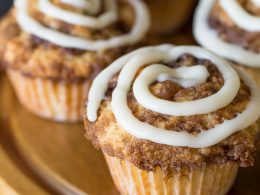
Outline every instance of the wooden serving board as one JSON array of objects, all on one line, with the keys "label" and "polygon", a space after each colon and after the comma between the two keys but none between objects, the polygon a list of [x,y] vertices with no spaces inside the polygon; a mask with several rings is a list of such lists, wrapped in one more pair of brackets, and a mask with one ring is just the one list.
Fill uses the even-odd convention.
[{"label": "wooden serving board", "polygon": [[[101,152],[94,149],[90,143],[84,137],[84,129],[82,124],[60,124],[41,119],[33,115],[24,109],[19,103],[16,98],[9,82],[3,72],[0,76],[0,174],[0,195],[5,194],[9,195],[16,194],[31,194],[35,195],[50,194],[82,194],[105,195],[116,195],[118,193],[113,183]],[[258,154],[256,164],[253,168],[240,169],[236,182],[229,195],[260,195],[260,154]],[[175,36],[170,41],[176,44],[194,44],[190,27]],[[169,42],[167,38],[163,40],[159,42]]]}]

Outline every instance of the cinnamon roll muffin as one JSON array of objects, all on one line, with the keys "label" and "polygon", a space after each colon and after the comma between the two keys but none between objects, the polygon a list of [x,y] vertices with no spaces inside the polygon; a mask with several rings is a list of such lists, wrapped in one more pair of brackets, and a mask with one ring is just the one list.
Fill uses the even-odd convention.
[{"label": "cinnamon roll muffin", "polygon": [[143,44],[145,36],[150,26],[150,19],[149,12],[146,6],[142,1],[136,0],[24,0],[15,0],[14,14],[7,17],[3,22],[7,23],[7,26],[13,25],[11,21],[15,21],[19,31],[17,35],[7,42],[4,53],[4,61],[8,66],[7,71],[16,92],[22,104],[31,111],[40,116],[58,121],[66,121],[73,122],[82,119],[81,109],[90,84],[97,73],[121,55]]},{"label": "cinnamon roll muffin", "polygon": [[194,46],[183,46],[161,45],[140,49],[121,57],[99,74],[93,82],[89,94],[86,109],[85,126],[87,139],[103,151],[115,183],[121,194],[188,194],[192,195],[225,194],[231,187],[235,179],[238,167],[248,167],[254,165],[254,156],[259,138],[258,119],[260,115],[260,92],[256,88],[255,82],[244,72],[237,68],[233,69],[227,61],[204,49]]},{"label": "cinnamon roll muffin", "polygon": [[151,32],[155,34],[159,34],[163,35],[172,33],[172,32],[177,30],[184,25],[192,14],[192,11],[196,2],[197,1],[191,0],[180,0],[182,1],[176,0],[144,0],[147,4],[149,8],[151,14],[152,22],[151,28]]},{"label": "cinnamon roll muffin", "polygon": [[254,77],[260,87],[260,84],[260,33],[260,0],[200,0],[199,4],[196,11],[194,21],[194,35],[198,42],[205,47],[230,60],[235,62],[236,64],[241,65]]}]

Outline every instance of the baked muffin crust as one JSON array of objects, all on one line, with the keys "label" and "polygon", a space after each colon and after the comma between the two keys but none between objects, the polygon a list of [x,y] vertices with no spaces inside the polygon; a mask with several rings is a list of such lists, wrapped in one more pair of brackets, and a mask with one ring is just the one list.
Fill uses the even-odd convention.
[{"label": "baked muffin crust", "polygon": [[[142,169],[149,170],[153,170],[158,166],[162,167],[165,171],[186,167],[191,168],[204,166],[213,163],[221,164],[231,162],[235,162],[244,167],[253,165],[253,156],[256,150],[256,145],[259,140],[259,133],[258,126],[255,124],[244,130],[238,132],[234,134],[220,143],[211,147],[198,149],[186,147],[176,147],[160,144],[145,140],[139,139],[129,134],[118,125],[111,109],[110,100],[110,94],[116,84],[116,76],[111,81],[107,96],[102,103],[98,114],[98,118],[96,122],[90,123],[85,116],[86,137],[98,148],[101,148],[105,153],[118,158],[127,160]],[[164,128],[170,131],[186,131],[195,136],[203,130],[206,130],[224,122],[224,120],[229,120],[234,118],[245,109],[249,101],[250,95],[250,89],[241,82],[241,86],[238,94],[231,104],[217,111],[208,114],[180,117],[165,115],[148,110],[138,104],[133,95],[132,89],[128,94],[128,105],[135,117],[142,121],[154,126]],[[185,89],[171,81],[157,82],[153,83],[150,87],[151,92],[156,96],[162,99],[178,102],[200,99],[216,93],[223,86],[223,78],[213,63],[208,60],[197,59],[190,55],[186,54],[181,56],[177,61],[167,64],[169,67],[190,66],[198,64],[204,65],[208,70],[210,75],[206,83]]]},{"label": "baked muffin crust", "polygon": [[[6,46],[3,53],[4,57],[3,61],[8,65],[8,68],[16,70],[20,72],[25,76],[56,80],[62,80],[68,82],[82,81],[87,78],[93,78],[102,69],[124,53],[137,47],[137,45],[133,46],[128,46],[112,49],[100,50],[96,52],[61,47],[32,35],[22,31],[15,22],[15,14],[14,14],[6,17],[1,23],[5,23],[6,28],[10,28],[15,24],[18,31],[14,37],[7,41],[6,38],[8,32],[2,31],[3,35],[0,39],[0,42],[6,41]],[[29,9],[30,15],[42,24],[48,27],[65,33],[71,35],[95,40],[104,39],[129,32],[135,20],[135,15],[131,6],[124,0],[119,1],[119,21],[105,28],[105,30],[93,30],[89,28],[77,25],[73,25],[54,19],[39,12],[36,8],[36,0],[30,0]],[[53,3],[65,9],[78,12],[82,12],[82,10],[76,9],[70,6],[63,4],[58,1],[53,0]],[[13,9],[13,13],[17,10]]]},{"label": "baked muffin crust", "polygon": [[[250,32],[240,28],[235,23],[228,15],[219,4],[219,0],[216,0],[216,2],[214,6],[209,17],[208,22],[211,28],[212,28],[218,32],[218,36],[226,42],[236,44],[244,48],[245,49],[258,53],[260,52],[260,33],[258,32]],[[251,0],[238,0],[238,1],[243,8],[249,13],[255,16],[260,16],[260,8],[254,5]]]}]

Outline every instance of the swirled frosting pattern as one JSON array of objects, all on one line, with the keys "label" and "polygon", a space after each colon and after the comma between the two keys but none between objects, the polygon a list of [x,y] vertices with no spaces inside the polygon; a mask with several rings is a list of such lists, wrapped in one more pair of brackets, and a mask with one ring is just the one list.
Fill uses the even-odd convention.
[{"label": "swirled frosting pattern", "polygon": [[[241,28],[245,30],[255,32],[260,31],[260,17],[254,16],[250,14],[239,4],[237,0],[220,0],[220,5],[236,24],[237,25]],[[259,1],[256,2],[259,3]]]},{"label": "swirled frosting pattern", "polygon": [[[150,16],[146,5],[141,0],[128,0],[129,3],[133,8],[135,12],[135,22],[130,32],[126,34],[115,36],[111,38],[100,40],[92,40],[63,33],[47,27],[43,25],[28,14],[28,6],[29,0],[16,0],[15,4],[17,10],[16,19],[21,28],[25,31],[62,47],[74,48],[93,51],[103,49],[114,48],[137,43],[144,37],[150,26]],[[118,4],[116,0],[99,0],[90,0],[86,1],[82,0],[61,0],[63,3],[86,10],[89,15],[85,15],[69,11],[61,8],[55,5],[49,0],[38,0],[38,10],[46,15],[69,24],[83,26],[97,30],[101,30],[117,21],[118,19]],[[104,3],[104,12],[99,14],[101,10],[101,4]],[[97,14],[97,16],[93,16],[93,14]]]},{"label": "swirled frosting pattern", "polygon": [[60,0],[61,2],[66,4],[71,5],[78,8],[83,9],[88,13],[91,14],[96,14],[100,11],[101,7],[101,0],[72,0],[74,1],[70,0]]},{"label": "swirled frosting pattern", "polygon": [[[208,21],[210,13],[214,5],[218,0],[201,0],[200,1],[196,10],[194,20],[193,34],[198,42],[205,47],[226,58],[250,67],[260,67],[260,55],[251,51],[245,49],[235,44],[225,42],[218,35],[216,31],[210,28]],[[221,7],[238,27],[245,30],[249,32],[260,32],[260,18],[249,13],[239,4],[237,0],[219,0],[219,3]],[[256,1],[253,2],[256,3]]]},{"label": "swirled frosting pattern", "polygon": [[[225,60],[204,49],[193,46],[183,46],[175,47],[171,45],[161,45],[159,46],[142,48],[120,58],[99,74],[93,82],[92,86],[89,92],[87,108],[87,116],[90,121],[94,122],[97,118],[97,111],[107,89],[109,80],[120,71],[119,75],[117,85],[113,92],[111,104],[113,112],[117,121],[122,128],[130,134],[136,137],[152,141],[157,143],[175,146],[184,146],[196,148],[208,147],[217,144],[229,136],[236,132],[252,125],[260,117],[260,93],[255,84],[244,72],[236,71]],[[246,109],[235,118],[231,120],[227,120],[211,129],[203,131],[196,136],[194,136],[185,131],[177,132],[155,127],[144,122],[139,121],[132,113],[128,106],[127,99],[127,95],[133,85],[133,92],[137,102],[145,108],[160,113],[175,116],[188,116],[209,113],[222,108],[230,104],[236,96],[240,87],[240,77],[246,84],[251,87],[251,97]],[[154,96],[149,90],[149,85],[155,81],[171,80],[186,88],[195,86],[204,83],[209,75],[207,69],[203,66],[199,64],[191,67],[182,67],[174,69],[168,67],[159,62],[168,63],[176,60],[184,53],[188,53],[198,58],[202,58],[212,61],[216,66],[222,75],[224,80],[224,84],[218,92],[210,96],[198,100],[183,102],[174,102],[160,99]],[[144,68],[140,74],[136,78],[137,72],[142,68]]]}]

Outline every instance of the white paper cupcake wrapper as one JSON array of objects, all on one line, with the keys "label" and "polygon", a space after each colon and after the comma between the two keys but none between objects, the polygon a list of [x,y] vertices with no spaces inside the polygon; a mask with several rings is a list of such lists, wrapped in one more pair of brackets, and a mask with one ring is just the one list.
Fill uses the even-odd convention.
[{"label": "white paper cupcake wrapper", "polygon": [[236,177],[238,168],[237,164],[233,163],[229,163],[224,165],[211,165],[207,167],[193,170],[192,171],[182,170],[165,177],[161,168],[158,168],[154,171],[147,172],[138,168],[132,164],[126,161],[122,161],[114,157],[111,157],[105,154],[106,159],[112,176],[115,184],[122,195],[144,195],[148,194],[159,195],[169,194],[174,195],[223,195],[227,193],[232,186]]},{"label": "white paper cupcake wrapper", "polygon": [[24,76],[18,72],[13,70],[8,70],[8,75],[13,85],[18,98],[23,105],[29,110],[39,116],[57,121],[64,122],[75,122],[81,120],[82,116],[84,100],[86,97],[89,86],[89,82],[73,83],[66,83],[57,81],[53,81],[48,79],[32,78]]}]

